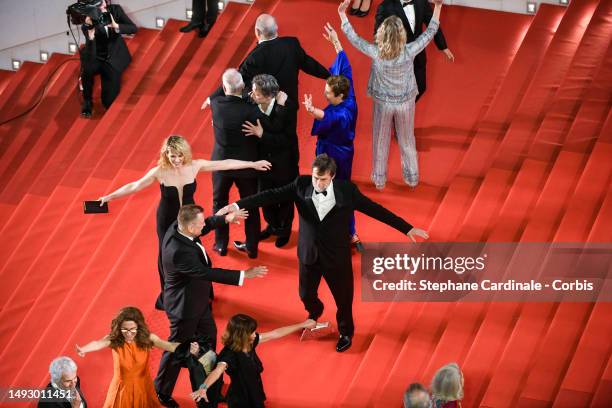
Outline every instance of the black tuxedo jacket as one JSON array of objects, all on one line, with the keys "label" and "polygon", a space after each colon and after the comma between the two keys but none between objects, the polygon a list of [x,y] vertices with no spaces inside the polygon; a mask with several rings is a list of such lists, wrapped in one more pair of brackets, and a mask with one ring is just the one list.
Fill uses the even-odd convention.
[{"label": "black tuxedo jacket", "polygon": [[85,46],[80,55],[82,63],[88,63],[96,59],[97,53],[97,43],[104,40],[107,44],[108,52],[106,60],[116,71],[123,72],[131,62],[131,56],[126,44],[121,35],[124,34],[136,34],[137,28],[124,11],[120,5],[114,4],[108,6],[108,10],[119,25],[119,33],[109,27],[107,36],[105,28],[96,28],[96,32],[94,40],[90,40],[85,26],[82,26],[86,41]]},{"label": "black tuxedo jacket", "polygon": [[324,218],[320,220],[312,200],[314,189],[312,185],[311,176],[299,176],[294,182],[279,188],[265,191],[238,201],[237,205],[241,208],[253,208],[290,200],[294,201],[300,217],[298,245],[298,256],[301,262],[307,265],[315,263],[323,251],[327,254],[326,259],[332,259],[338,251],[350,253],[351,238],[349,231],[349,225],[353,211],[359,211],[400,231],[405,234],[413,228],[410,224],[382,206],[362,194],[354,183],[347,181],[334,179],[333,185],[336,204]]},{"label": "black tuxedo jacket", "polygon": [[270,171],[259,174],[259,178],[267,178],[286,181],[295,178],[299,172],[299,150],[297,133],[292,123],[292,118],[295,114],[297,107],[295,103],[288,99],[283,107],[276,102],[269,116],[262,114],[261,121],[264,131],[262,136],[259,140],[259,159],[268,161],[272,163],[272,167]]},{"label": "black tuxedo jacket", "polygon": [[[239,97],[230,95],[211,96],[211,107],[214,135],[215,141],[212,154],[212,160],[237,159],[235,160],[256,161],[258,158],[258,138],[251,136],[247,137],[242,130],[242,126],[245,121],[249,121],[254,124],[260,115],[258,107]],[[240,177],[249,177],[253,178],[258,176],[257,171],[253,169],[245,169],[241,170],[235,170],[223,171],[219,173]]]},{"label": "black tuxedo jacket", "polygon": [[[277,38],[259,43],[247,56],[239,67],[246,89],[250,91],[252,78],[259,74],[268,74],[274,76],[277,80],[281,89],[288,94],[289,100],[298,101],[298,75],[300,70],[310,75],[320,78],[326,79],[331,75],[327,69],[307,54],[301,46],[297,38],[293,37],[277,37]],[[218,88],[212,95],[219,95],[223,93],[222,88]]]},{"label": "black tuxedo jacket", "polygon": [[[52,402],[42,399],[38,401],[37,407],[42,408],[70,408],[72,407],[71,403],[67,400],[59,401]],[[81,378],[77,377],[77,381],[76,390],[80,395],[82,402],[84,408],[87,408],[87,403],[82,392],[80,388],[80,379]],[[45,389],[45,393],[50,392],[52,396],[52,393],[57,389],[55,389],[50,382]]]},{"label": "black tuxedo jacket", "polygon": [[[407,42],[413,42],[423,31],[424,26],[428,25],[433,15],[433,10],[428,0],[413,0],[415,12],[415,30],[413,32],[407,19],[401,4],[401,0],[384,0],[378,7],[376,13],[374,35],[378,28],[387,17],[394,15],[399,17],[402,21],[407,34]],[[438,49],[441,50],[448,48],[441,27],[434,37],[434,41]],[[414,58],[414,65],[421,66],[426,64],[426,53],[423,51]]]},{"label": "black tuxedo jacket", "polygon": [[[201,316],[209,306],[212,286],[211,282],[215,282],[233,285],[239,285],[240,271],[213,268],[209,257],[207,262],[201,249],[196,243],[178,232],[176,220],[169,228],[162,243],[162,262],[165,281],[163,297],[165,310],[169,317],[177,319],[187,319]],[[206,219],[206,223],[202,233],[206,234],[211,229],[225,224],[224,216],[211,216]]]}]

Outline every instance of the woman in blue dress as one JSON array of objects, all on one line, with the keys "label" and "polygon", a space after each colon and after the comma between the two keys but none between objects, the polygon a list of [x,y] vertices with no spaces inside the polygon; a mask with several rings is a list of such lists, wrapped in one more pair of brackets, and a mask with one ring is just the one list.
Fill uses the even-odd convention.
[{"label": "woman in blue dress", "polygon": [[[325,89],[325,96],[329,104],[323,110],[312,106],[312,95],[305,95],[303,104],[308,112],[314,117],[314,121],[311,134],[317,136],[316,155],[324,153],[333,158],[337,165],[336,177],[341,180],[350,180],[351,176],[354,151],[354,144],[355,132],[358,110],[353,87],[352,70],[349,60],[340,43],[337,34],[329,23],[324,28],[327,33],[323,35],[334,47],[337,54],[334,63],[329,69],[332,75],[327,79]],[[352,238],[352,242],[360,252],[364,250],[355,229],[354,215],[348,232]]]}]

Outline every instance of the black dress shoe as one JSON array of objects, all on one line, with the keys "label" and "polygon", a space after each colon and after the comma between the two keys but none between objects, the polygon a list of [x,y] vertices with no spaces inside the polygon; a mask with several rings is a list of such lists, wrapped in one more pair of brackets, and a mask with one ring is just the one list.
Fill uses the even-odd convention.
[{"label": "black dress shoe", "polygon": [[352,343],[351,337],[342,335],[340,335],[340,337],[337,343],[336,347],[336,351],[339,352],[343,352],[347,350],[351,347]]},{"label": "black dress shoe", "polygon": [[192,31],[197,28],[201,28],[203,25],[202,23],[190,22],[188,24],[184,26],[179,29],[180,32],[187,33]]},{"label": "black dress shoe", "polygon": [[233,244],[235,248],[239,251],[247,253],[248,257],[252,259],[258,258],[257,257],[257,253],[256,251],[252,251],[247,248],[246,243],[244,243],[240,241],[233,241]]},{"label": "black dress shoe", "polygon": [[289,242],[290,238],[290,236],[280,236],[282,237],[278,237],[275,242],[275,246],[278,248],[280,248],[284,246]]},{"label": "black dress shoe", "polygon": [[169,396],[162,394],[157,394],[158,399],[161,405],[165,407],[178,408],[179,406],[177,402],[170,396]]},{"label": "black dress shoe", "polygon": [[356,16],[359,17],[364,17],[368,15],[369,13],[369,9],[365,11],[359,10],[353,14]]},{"label": "black dress shoe", "polygon": [[216,252],[221,256],[226,256],[227,254],[227,248],[222,248],[218,247],[215,245],[214,247],[213,245],[213,250]]},{"label": "black dress shoe", "polygon": [[267,239],[272,236],[272,232],[269,227],[260,232],[259,239],[260,241],[263,240]]},{"label": "black dress shoe", "polygon": [[91,118],[92,114],[92,102],[89,100],[84,100],[82,104],[81,112],[81,116],[85,118]]},{"label": "black dress shoe", "polygon": [[207,36],[210,31],[212,27],[213,26],[205,23],[199,27],[198,36],[201,38],[203,38]]},{"label": "black dress shoe", "polygon": [[355,7],[351,7],[349,11],[349,14],[354,15],[358,12],[361,6],[362,1],[361,0],[355,9]]}]

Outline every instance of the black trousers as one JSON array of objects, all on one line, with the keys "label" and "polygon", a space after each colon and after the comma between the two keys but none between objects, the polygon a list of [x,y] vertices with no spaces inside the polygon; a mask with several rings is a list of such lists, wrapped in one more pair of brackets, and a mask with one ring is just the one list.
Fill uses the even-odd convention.
[{"label": "black trousers", "polygon": [[215,22],[217,18],[218,11],[217,0],[192,0],[192,15],[191,22],[196,23],[206,23],[212,26]]},{"label": "black trousers", "polygon": [[[191,340],[197,335],[203,336],[211,345],[214,351],[216,348],[217,328],[209,305],[206,310],[200,317],[191,319],[179,319],[168,316],[170,323],[170,335],[167,341],[174,342],[182,342]],[[171,396],[182,365],[176,360],[173,353],[168,352],[164,352],[161,359],[159,369],[156,377],[154,381],[157,393]]]},{"label": "black trousers", "polygon": [[414,73],[419,93],[416,98],[415,103],[425,93],[426,89],[426,63],[414,63]]},{"label": "black trousers", "polygon": [[[213,182],[213,213],[215,213],[229,203],[229,193],[232,185],[236,185],[239,192],[240,198],[244,198],[256,194],[258,186],[258,179],[255,177],[237,177],[224,174],[220,172],[213,172],[212,178]],[[249,211],[249,217],[244,221],[244,225],[246,238],[246,245],[249,251],[257,252],[260,232],[260,217],[258,209],[253,209]],[[229,224],[215,229],[215,244],[217,248],[227,248],[229,240]]]},{"label": "black trousers", "polygon": [[83,88],[83,96],[85,100],[92,101],[93,95],[94,77],[100,74],[101,82],[101,97],[102,103],[107,110],[109,108],[119,93],[121,85],[121,73],[115,69],[107,62],[98,59],[94,59],[81,64],[81,81]]},{"label": "black trousers", "polygon": [[[294,204],[292,200],[284,202],[262,207],[263,216],[268,225],[267,228],[271,233],[280,237],[288,237],[291,233],[291,229],[294,217]],[[297,172],[293,177],[289,177],[286,179],[278,179],[263,177],[259,178],[259,191],[262,191],[283,186],[292,182],[297,176]]]},{"label": "black trousers", "polygon": [[309,314],[308,318],[316,320],[321,316],[324,306],[318,295],[318,288],[320,284],[321,278],[324,278],[334,298],[337,309],[336,318],[339,331],[341,335],[352,337],[354,333],[354,324],[352,310],[353,293],[354,289],[352,267],[350,255],[350,248],[348,248],[348,256],[336,256],[334,260],[321,257],[313,264],[307,265],[299,261],[299,292],[300,298]]}]

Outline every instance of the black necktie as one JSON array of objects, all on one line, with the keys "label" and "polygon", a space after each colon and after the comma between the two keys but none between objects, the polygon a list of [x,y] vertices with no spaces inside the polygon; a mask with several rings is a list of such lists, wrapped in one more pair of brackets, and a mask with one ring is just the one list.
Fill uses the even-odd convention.
[{"label": "black necktie", "polygon": [[323,191],[319,192],[320,191],[315,191],[316,194],[324,194],[322,195],[327,196],[327,191]]}]

